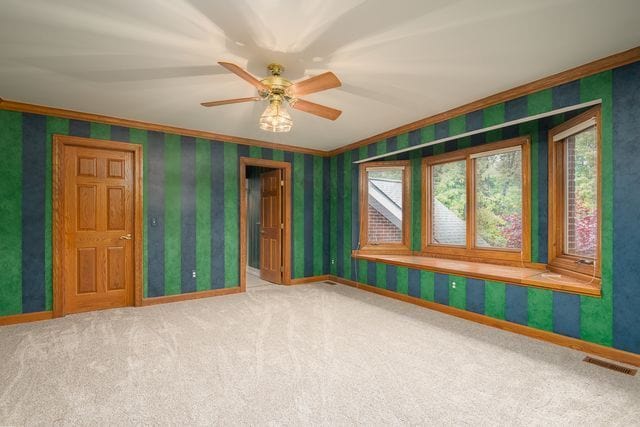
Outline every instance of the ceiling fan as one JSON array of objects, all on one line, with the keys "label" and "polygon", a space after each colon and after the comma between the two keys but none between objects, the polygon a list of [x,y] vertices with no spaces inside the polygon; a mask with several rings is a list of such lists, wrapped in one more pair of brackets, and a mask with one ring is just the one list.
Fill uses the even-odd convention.
[{"label": "ceiling fan", "polygon": [[261,129],[274,132],[290,132],[293,122],[285,107],[286,102],[292,108],[330,120],[335,120],[343,113],[339,110],[300,99],[301,96],[342,86],[341,82],[331,71],[294,83],[282,77],[281,73],[285,70],[283,66],[278,64],[270,64],[267,68],[271,75],[263,79],[259,80],[237,65],[226,62],[217,62],[222,66],[257,88],[259,96],[206,102],[201,103],[202,106],[209,107],[246,102],[269,100],[269,105],[260,118],[259,124]]}]

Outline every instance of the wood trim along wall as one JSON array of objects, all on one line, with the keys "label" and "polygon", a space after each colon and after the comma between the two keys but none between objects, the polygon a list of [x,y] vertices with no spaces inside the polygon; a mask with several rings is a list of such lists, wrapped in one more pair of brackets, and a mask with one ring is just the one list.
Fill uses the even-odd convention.
[{"label": "wood trim along wall", "polygon": [[328,152],[329,157],[348,151],[382,140],[453,118],[461,115],[546,89],[608,70],[629,64],[640,60],[640,47],[636,47],[589,63],[510,89],[489,96],[469,103],[384,132],[338,148]]},{"label": "wood trim along wall", "polygon": [[352,287],[423,307],[507,331],[573,349],[579,351],[596,355],[620,362],[640,367],[640,355],[597,344],[518,324],[437,303],[375,287],[335,276],[331,276],[330,280]]},{"label": "wood trim along wall", "polygon": [[328,280],[330,280],[331,275],[321,275],[317,276],[313,276],[301,278],[291,279],[290,284],[293,285],[307,284],[311,283],[320,282]]},{"label": "wood trim along wall", "polygon": [[282,244],[283,248],[283,271],[282,278],[283,284],[287,285],[292,284],[291,273],[291,200],[292,178],[292,170],[291,163],[279,161],[241,157],[239,174],[240,184],[240,191],[239,195],[240,199],[240,264],[240,291],[245,293],[246,289],[247,242],[247,203],[246,170],[246,166],[257,166],[284,170],[284,189],[283,193],[284,201],[284,232]]},{"label": "wood trim along wall", "polygon": [[53,318],[53,311],[42,311],[41,312],[37,312],[20,314],[4,316],[0,316],[0,326],[11,325],[15,324],[32,322],[51,319]]},{"label": "wood trim along wall", "polygon": [[238,285],[237,287],[218,289],[208,290],[175,295],[146,298],[142,299],[141,306],[148,306],[169,303],[198,299],[216,296],[234,294],[242,292],[241,288]]},{"label": "wood trim along wall", "polygon": [[283,144],[273,143],[266,141],[251,139],[215,133],[213,132],[189,129],[174,126],[121,118],[97,114],[81,112],[58,108],[0,99],[0,109],[53,116],[70,119],[74,119],[148,130],[226,142],[288,151],[321,156],[326,156],[328,152],[323,150],[311,149]]},{"label": "wood trim along wall", "polygon": [[53,317],[59,317],[64,316],[64,272],[62,255],[63,251],[56,248],[64,239],[64,209],[62,202],[61,193],[64,189],[64,175],[61,169],[63,162],[63,150],[66,145],[93,148],[113,149],[132,152],[134,157],[134,227],[133,238],[135,267],[134,276],[134,306],[141,306],[143,297],[143,206],[142,202],[143,184],[143,154],[141,145],[135,144],[61,135],[54,135],[52,155],[53,159],[52,173],[53,239],[53,301]]}]

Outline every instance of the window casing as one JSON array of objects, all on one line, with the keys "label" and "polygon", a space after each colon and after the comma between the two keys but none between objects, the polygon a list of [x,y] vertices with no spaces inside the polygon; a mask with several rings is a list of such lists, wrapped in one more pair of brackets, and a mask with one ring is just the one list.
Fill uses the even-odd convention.
[{"label": "window casing", "polygon": [[549,244],[548,263],[552,269],[560,272],[599,278],[601,270],[600,253],[601,243],[601,142],[601,120],[600,107],[596,107],[552,129],[549,133]]},{"label": "window casing", "polygon": [[410,224],[411,220],[410,193],[410,181],[411,177],[409,161],[385,161],[381,162],[368,162],[360,165],[360,240],[359,251],[370,252],[403,254],[410,253]]},{"label": "window casing", "polygon": [[517,265],[530,262],[530,192],[529,137],[521,137],[456,151],[423,159],[422,217],[423,221],[423,253],[429,256],[457,258],[472,261],[484,261]]}]

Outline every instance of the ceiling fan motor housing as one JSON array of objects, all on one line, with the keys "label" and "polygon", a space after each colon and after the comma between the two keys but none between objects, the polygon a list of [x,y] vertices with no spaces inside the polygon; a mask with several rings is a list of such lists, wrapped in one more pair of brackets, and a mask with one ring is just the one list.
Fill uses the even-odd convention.
[{"label": "ceiling fan motor housing", "polygon": [[264,98],[276,98],[285,99],[288,101],[292,98],[287,90],[292,84],[290,81],[280,76],[280,74],[285,68],[278,64],[271,64],[267,67],[272,74],[272,75],[261,80],[262,84],[269,88],[269,91],[260,92],[260,95]]}]

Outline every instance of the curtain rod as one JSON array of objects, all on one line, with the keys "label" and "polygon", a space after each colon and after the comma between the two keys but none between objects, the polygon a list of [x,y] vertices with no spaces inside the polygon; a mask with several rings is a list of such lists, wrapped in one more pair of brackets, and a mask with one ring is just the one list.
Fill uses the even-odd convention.
[{"label": "curtain rod", "polygon": [[547,112],[525,117],[500,124],[487,127],[452,136],[447,137],[424,143],[404,148],[387,153],[370,157],[352,162],[357,164],[386,157],[397,154],[415,150],[421,148],[438,144],[457,139],[482,133],[539,119],[588,107],[594,106],[602,103],[602,99],[599,99],[582,103],[553,110]]}]

